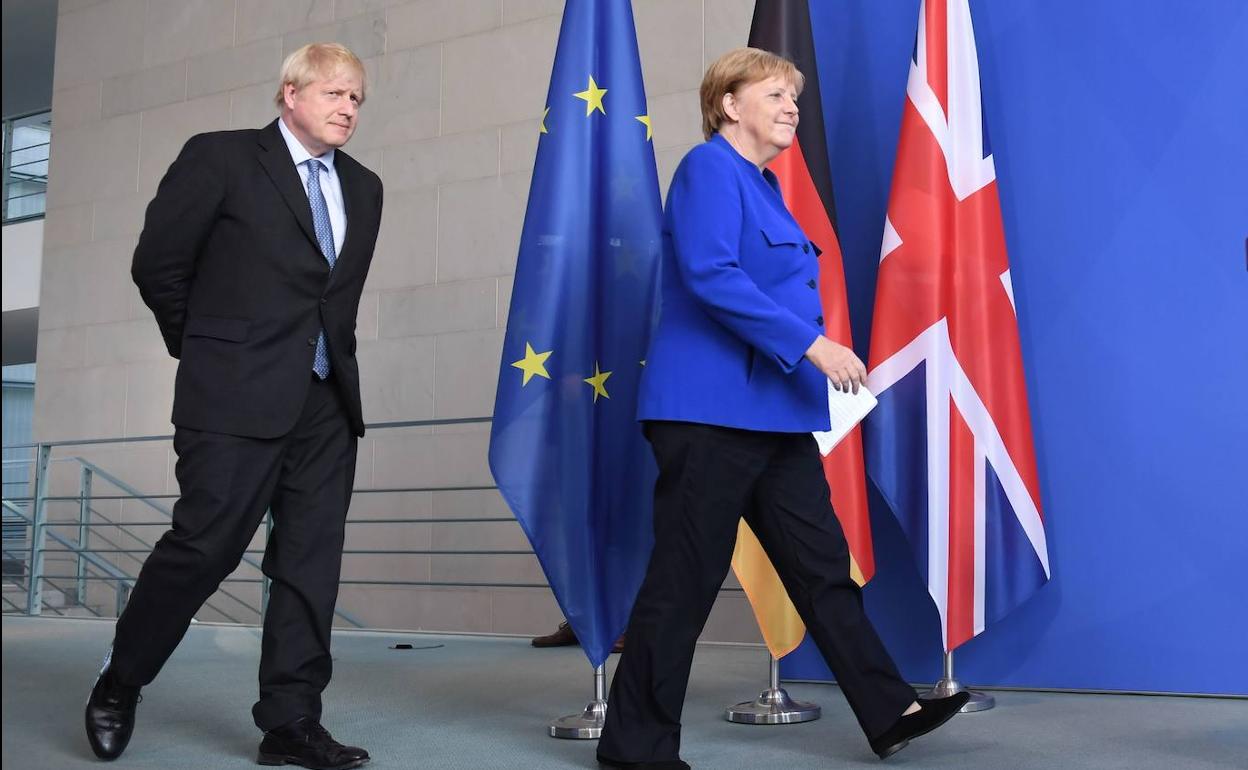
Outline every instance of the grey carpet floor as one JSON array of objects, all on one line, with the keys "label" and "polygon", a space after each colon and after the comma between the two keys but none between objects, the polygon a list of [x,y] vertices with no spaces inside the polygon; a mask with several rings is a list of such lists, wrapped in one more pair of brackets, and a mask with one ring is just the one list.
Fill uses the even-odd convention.
[{"label": "grey carpet floor", "polygon": [[[1191,698],[998,692],[995,710],[959,717],[882,764],[871,753],[839,690],[834,685],[788,684],[792,697],[821,704],[824,718],[808,724],[769,727],[734,725],[721,719],[724,705],[752,697],[765,683],[765,651],[751,647],[700,646],[685,707],[682,757],[699,769],[878,767],[901,768],[1248,768],[1248,701]],[[366,747],[374,757],[368,768],[536,768],[594,768],[594,741],[565,741],[545,737],[548,720],[583,708],[593,685],[587,663],[578,649],[535,650],[522,639],[370,632],[335,632],[335,678],[325,696],[325,725],[342,741]],[[251,628],[195,625],[156,682],[144,690],[134,740],[116,768],[253,768],[259,736],[250,719],[259,653],[259,631]],[[3,768],[71,768],[96,766],[83,733],[82,708],[112,634],[111,621],[5,617],[3,621]],[[413,650],[391,650],[395,643],[411,643]]]}]

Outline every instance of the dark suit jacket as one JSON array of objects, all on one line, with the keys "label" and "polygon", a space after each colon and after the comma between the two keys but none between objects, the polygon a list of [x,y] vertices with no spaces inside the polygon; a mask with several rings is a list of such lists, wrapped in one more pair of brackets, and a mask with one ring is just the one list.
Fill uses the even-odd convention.
[{"label": "dark suit jacket", "polygon": [[346,238],[332,273],[317,244],[309,201],[276,121],[262,129],[206,133],[192,137],[169,169],[147,209],[144,227],[134,254],[132,275],[146,304],[152,309],[170,354],[179,359],[172,422],[180,427],[258,438],[273,438],[289,433],[298,418],[308,389],[318,333],[324,327],[333,374],[355,435],[364,435],[354,331],[358,305],[375,244],[382,210],[381,179],[339,149],[334,158],[342,188],[347,220]]}]

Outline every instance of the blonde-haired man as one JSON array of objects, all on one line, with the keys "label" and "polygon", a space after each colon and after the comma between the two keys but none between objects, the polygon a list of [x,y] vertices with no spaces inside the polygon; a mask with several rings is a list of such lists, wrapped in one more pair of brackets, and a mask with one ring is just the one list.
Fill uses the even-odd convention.
[{"label": "blonde-haired man", "polygon": [[260,746],[259,763],[337,769],[358,767],[370,759],[366,750],[337,743],[321,725],[321,694],[331,677],[330,632],[338,586],[346,515],[352,489],[358,437],[364,432],[353,326],[381,220],[382,185],[378,177],[339,149],[352,137],[365,95],[365,71],[358,57],[338,44],[317,43],[298,49],[283,63],[277,102],[281,117],[262,129],[207,133],[191,137],[166,174],[148,208],[131,275],[155,318],[170,354],[179,360],[172,416],[180,497],[173,509],[173,524],[148,557],[117,627],[112,651],[92,692],[84,717],[93,752],[105,760],[120,757],[133,731],[139,688],[151,682],[177,646],[199,608],[237,566],[267,509],[274,520],[262,567],[273,583],[265,615],[255,722],[265,734]]}]

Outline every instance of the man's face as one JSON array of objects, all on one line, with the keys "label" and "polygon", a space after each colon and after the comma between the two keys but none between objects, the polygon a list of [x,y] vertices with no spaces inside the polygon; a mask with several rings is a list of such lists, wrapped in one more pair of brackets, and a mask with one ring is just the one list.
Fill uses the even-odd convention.
[{"label": "man's face", "polygon": [[283,117],[292,132],[313,156],[320,156],[329,150],[344,146],[354,132],[362,96],[362,86],[360,76],[349,69],[340,71],[328,77],[319,77],[298,90],[290,83],[284,87],[284,104]]}]

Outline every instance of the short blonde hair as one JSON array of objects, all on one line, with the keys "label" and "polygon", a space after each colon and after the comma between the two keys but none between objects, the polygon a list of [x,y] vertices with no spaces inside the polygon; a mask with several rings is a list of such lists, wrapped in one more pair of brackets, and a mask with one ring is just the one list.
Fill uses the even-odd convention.
[{"label": "short blonde hair", "polygon": [[281,67],[279,78],[279,87],[274,101],[280,110],[284,105],[284,93],[286,85],[292,84],[298,91],[318,78],[331,78],[345,70],[351,70],[360,77],[360,105],[364,102],[367,86],[365,68],[360,59],[346,47],[337,43],[313,43],[304,45],[287,56]]},{"label": "short blonde hair", "polygon": [[704,76],[700,89],[703,135],[708,140],[728,119],[723,107],[724,94],[734,93],[743,86],[778,76],[792,82],[800,95],[804,87],[804,76],[791,61],[768,51],[746,46],[728,51],[711,64]]}]

